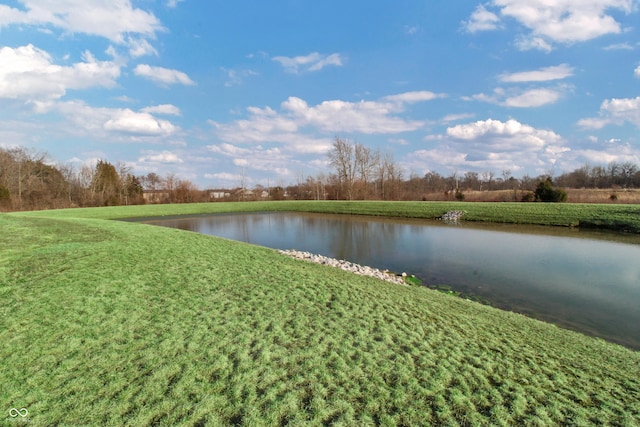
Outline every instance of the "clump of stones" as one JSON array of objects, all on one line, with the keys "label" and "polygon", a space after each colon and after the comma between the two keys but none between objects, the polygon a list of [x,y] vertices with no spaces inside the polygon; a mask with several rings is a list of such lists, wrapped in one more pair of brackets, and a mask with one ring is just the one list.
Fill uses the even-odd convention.
[{"label": "clump of stones", "polygon": [[364,266],[347,261],[330,258],[324,256],[301,251],[291,250],[280,250],[279,253],[299,260],[303,260],[319,264],[326,265],[337,268],[357,274],[376,278],[400,285],[407,285],[404,279],[406,277],[406,273],[404,273],[400,276],[389,272],[373,268],[368,266]]},{"label": "clump of stones", "polygon": [[457,222],[461,220],[463,216],[464,212],[462,211],[449,211],[442,215],[440,219],[443,221],[448,222]]}]

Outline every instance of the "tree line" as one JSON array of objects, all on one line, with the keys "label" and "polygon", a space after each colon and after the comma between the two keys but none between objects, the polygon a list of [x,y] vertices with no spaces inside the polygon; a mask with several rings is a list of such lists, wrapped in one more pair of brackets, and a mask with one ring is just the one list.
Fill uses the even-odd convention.
[{"label": "tree line", "polygon": [[[606,166],[595,166],[585,165],[571,172],[552,177],[552,173],[544,174],[536,177],[524,176],[520,179],[513,177],[511,170],[503,170],[498,175],[495,171],[458,173],[456,170],[447,176],[431,171],[422,176],[411,174],[405,178],[401,168],[394,160],[392,154],[373,151],[359,143],[336,137],[328,156],[334,173],[324,180],[328,199],[341,199],[420,200],[436,197],[443,199],[464,199],[464,192],[509,190],[514,192],[514,200],[535,200],[541,194],[547,194],[551,187],[604,189],[640,188],[640,169],[632,162],[617,163],[613,161]],[[307,189],[308,196],[314,192]],[[311,187],[314,179],[306,186]]]},{"label": "tree line", "polygon": [[0,148],[0,210],[27,210],[154,203],[184,203],[209,201],[270,199],[323,200],[464,200],[465,193],[502,190],[509,190],[508,201],[535,200],[541,195],[554,194],[556,201],[562,201],[561,193],[549,193],[553,187],[562,188],[616,189],[640,188],[640,168],[631,162],[612,162],[605,166],[586,165],[555,177],[546,174],[536,177],[515,178],[508,169],[497,174],[493,172],[452,172],[448,177],[432,171],[423,175],[411,174],[407,177],[390,152],[383,152],[343,138],[336,138],[327,156],[332,172],[313,176],[298,175],[295,184],[265,188],[257,184],[251,191],[241,184],[236,188],[220,192],[201,190],[191,181],[180,179],[171,173],[164,176],[153,173],[134,175],[129,167],[121,162],[114,164],[100,159],[94,166],[84,165],[78,168],[57,164],[45,154],[23,148]]},{"label": "tree line", "polygon": [[99,160],[94,166],[84,165],[77,169],[69,165],[57,165],[45,154],[20,147],[7,149],[0,148],[0,210],[30,210],[101,206],[130,205],[146,203],[145,195],[151,194],[154,202],[164,203],[204,201],[204,192],[199,191],[195,185],[188,181],[179,179],[173,174],[161,177],[154,173],[142,176],[135,176],[126,164],[119,162],[114,165],[105,160]]}]

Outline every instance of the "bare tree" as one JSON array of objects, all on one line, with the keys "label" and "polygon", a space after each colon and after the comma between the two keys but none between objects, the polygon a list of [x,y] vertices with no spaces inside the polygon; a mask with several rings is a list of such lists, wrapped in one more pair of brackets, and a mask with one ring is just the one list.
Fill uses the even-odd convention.
[{"label": "bare tree", "polygon": [[333,147],[328,154],[331,165],[335,168],[337,177],[339,182],[340,189],[348,200],[353,200],[353,188],[356,172],[354,146],[350,141],[336,137],[333,144]]},{"label": "bare tree", "polygon": [[622,164],[621,163],[620,167],[620,174],[623,180],[624,186],[625,188],[630,186],[633,177],[637,171],[637,166],[631,162],[626,162]]},{"label": "bare tree", "polygon": [[359,193],[357,198],[367,198],[369,189],[369,185],[375,166],[379,161],[379,151],[372,152],[371,149],[357,142],[354,147],[354,164],[355,174],[358,180]]}]

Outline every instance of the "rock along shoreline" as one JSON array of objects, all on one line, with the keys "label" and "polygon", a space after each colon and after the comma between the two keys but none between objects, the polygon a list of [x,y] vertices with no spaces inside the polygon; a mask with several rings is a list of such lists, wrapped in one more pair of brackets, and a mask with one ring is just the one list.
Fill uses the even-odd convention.
[{"label": "rock along shoreline", "polygon": [[278,250],[279,253],[295,259],[308,261],[319,264],[326,265],[337,268],[357,274],[376,278],[400,285],[408,286],[403,277],[405,274],[404,272],[402,277],[390,272],[381,270],[367,266],[364,266],[344,260],[340,260],[306,252],[294,250]]}]

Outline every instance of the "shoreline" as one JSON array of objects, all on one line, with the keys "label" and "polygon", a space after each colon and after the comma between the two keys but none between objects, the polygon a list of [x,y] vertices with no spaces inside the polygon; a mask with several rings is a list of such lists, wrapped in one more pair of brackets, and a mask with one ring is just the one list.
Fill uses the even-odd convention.
[{"label": "shoreline", "polygon": [[404,279],[406,272],[399,276],[393,273],[368,266],[365,266],[344,260],[340,260],[308,252],[289,249],[291,250],[278,250],[277,252],[281,254],[298,260],[302,260],[341,269],[355,274],[377,278],[392,283],[405,286],[409,286]]}]

